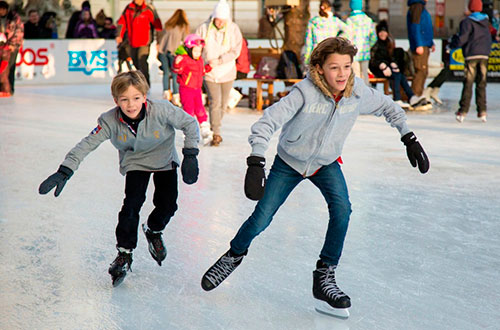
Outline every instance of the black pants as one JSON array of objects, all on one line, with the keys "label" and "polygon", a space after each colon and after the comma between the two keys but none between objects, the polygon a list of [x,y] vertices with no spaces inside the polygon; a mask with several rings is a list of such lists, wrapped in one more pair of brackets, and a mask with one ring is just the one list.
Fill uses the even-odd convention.
[{"label": "black pants", "polygon": [[444,68],[440,71],[440,72],[432,81],[428,86],[428,87],[435,88],[440,88],[444,82],[445,82],[451,77],[452,73],[448,65],[445,64]]},{"label": "black pants", "polygon": [[135,48],[134,47],[130,47],[130,53],[133,63],[137,70],[141,71],[144,75],[145,76],[148,83],[150,86],[149,68],[148,59],[150,51],[150,47],[149,45],[147,46],[143,46]]},{"label": "black pants", "polygon": [[12,50],[10,57],[7,70],[9,71],[9,76],[8,76],[11,89],[11,94],[15,94],[14,93],[15,86],[14,88],[15,80],[16,60],[17,59],[18,51],[19,50],[14,50],[13,52]]},{"label": "black pants", "polygon": [[[125,192],[125,196],[122,208],[118,217],[118,224],[116,228],[117,247],[129,249],[133,249],[137,246],[139,218],[139,212],[146,198],[146,192],[148,185],[151,172],[141,171],[131,171],[126,173]],[[155,207],[148,218],[147,224],[150,229],[154,231],[159,231],[163,230],[177,209],[177,205],[176,201],[178,196],[177,179],[177,171],[174,169],[167,171],[153,172],[153,180],[155,187],[153,198],[153,204]]]}]

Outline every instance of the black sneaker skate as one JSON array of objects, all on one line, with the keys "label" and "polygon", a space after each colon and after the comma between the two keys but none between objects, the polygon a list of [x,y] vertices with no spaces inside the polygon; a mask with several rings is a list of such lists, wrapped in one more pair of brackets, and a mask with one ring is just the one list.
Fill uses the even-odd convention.
[{"label": "black sneaker skate", "polygon": [[339,288],[336,283],[335,274],[336,265],[328,266],[318,259],[316,269],[313,273],[313,295],[316,300],[316,311],[330,315],[345,318],[349,317],[349,313],[348,309],[351,305],[350,298],[343,292]]},{"label": "black sneaker skate", "polygon": [[204,275],[201,282],[201,286],[205,291],[209,291],[215,288],[227,278],[241,263],[244,257],[247,253],[247,250],[241,255],[237,255],[232,253],[229,249],[225,254],[221,256],[217,262],[211,267],[208,270]]},{"label": "black sneaker skate", "polygon": [[161,266],[163,260],[166,258],[167,252],[162,239],[162,233],[160,232],[155,233],[148,228],[146,224],[142,224],[142,227],[148,242],[149,251],[151,255],[157,262]]},{"label": "black sneaker skate", "polygon": [[122,252],[118,252],[118,254],[114,261],[110,265],[108,272],[111,276],[113,285],[115,287],[122,283],[129,269],[131,272],[131,264],[133,260],[132,257],[132,253]]}]

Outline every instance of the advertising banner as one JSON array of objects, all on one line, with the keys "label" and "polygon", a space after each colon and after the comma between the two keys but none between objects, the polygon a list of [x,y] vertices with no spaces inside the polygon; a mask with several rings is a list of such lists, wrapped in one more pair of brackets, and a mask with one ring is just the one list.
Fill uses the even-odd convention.
[{"label": "advertising banner", "polygon": [[[16,63],[16,84],[41,84],[52,83],[56,84],[73,83],[109,83],[118,71],[118,53],[115,40],[97,39],[69,39],[63,40],[49,39],[41,40],[25,40],[23,46],[19,51]],[[156,58],[156,45],[152,44],[149,58],[150,70],[150,77],[152,82],[160,82],[159,62]],[[128,69],[123,63],[123,71]]]},{"label": "advertising banner", "polygon": [[[500,43],[494,42],[491,47],[491,51],[489,56],[488,65],[488,74],[487,72],[488,81],[496,82],[500,82]],[[456,49],[451,49],[449,56],[449,67],[453,74],[450,80],[463,80],[464,74],[464,67],[465,61],[461,47]]]}]

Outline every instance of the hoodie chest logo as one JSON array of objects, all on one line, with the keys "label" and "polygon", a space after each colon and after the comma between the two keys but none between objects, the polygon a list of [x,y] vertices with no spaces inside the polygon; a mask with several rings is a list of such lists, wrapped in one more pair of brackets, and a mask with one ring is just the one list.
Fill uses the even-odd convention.
[{"label": "hoodie chest logo", "polygon": [[125,134],[121,135],[118,136],[118,140],[119,140],[125,143],[127,140],[127,135]]},{"label": "hoodie chest logo", "polygon": [[312,103],[314,104],[310,104],[306,105],[305,110],[304,108],[304,113],[319,114],[327,114],[330,106],[329,104],[319,103]]},{"label": "hoodie chest logo", "polygon": [[356,104],[350,104],[342,105],[342,106],[338,108],[338,111],[341,113],[339,114],[344,114],[349,113],[355,111],[358,105],[358,103],[354,103]]}]

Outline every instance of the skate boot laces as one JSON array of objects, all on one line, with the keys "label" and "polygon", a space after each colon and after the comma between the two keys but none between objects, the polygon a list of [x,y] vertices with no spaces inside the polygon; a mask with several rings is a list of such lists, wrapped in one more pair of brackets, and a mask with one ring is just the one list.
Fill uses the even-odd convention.
[{"label": "skate boot laces", "polygon": [[320,268],[316,271],[321,274],[320,279],[321,286],[326,296],[336,300],[343,297],[349,297],[345,293],[341,291],[339,287],[337,286],[335,276],[335,272],[336,266],[332,265],[327,268]]},{"label": "skate boot laces", "polygon": [[241,262],[244,256],[245,255],[232,257],[229,252],[224,255],[221,258],[208,272],[207,277],[213,284],[217,286],[219,284],[227,278]]}]

